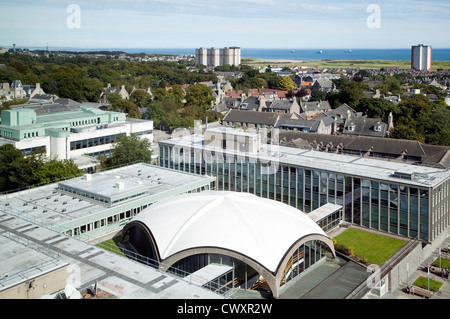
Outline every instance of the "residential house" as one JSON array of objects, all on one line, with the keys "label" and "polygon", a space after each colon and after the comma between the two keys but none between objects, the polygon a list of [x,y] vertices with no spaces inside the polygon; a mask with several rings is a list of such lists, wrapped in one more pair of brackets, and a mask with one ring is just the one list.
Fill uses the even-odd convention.
[{"label": "residential house", "polygon": [[347,135],[360,136],[384,137],[388,136],[390,128],[393,128],[393,118],[392,113],[390,113],[387,120],[383,120],[374,118],[369,118],[365,116],[359,116],[353,117],[347,120],[343,129],[343,134]]},{"label": "residential house", "polygon": [[23,85],[20,80],[15,80],[10,84],[5,82],[1,84],[0,92],[0,96],[4,96],[6,100],[10,100],[15,98],[18,99],[25,99],[23,98],[31,99],[36,95],[40,95],[45,94],[44,90],[41,87],[39,82],[34,85]]},{"label": "residential house", "polygon": [[300,111],[301,113],[305,113],[308,118],[311,118],[322,112],[328,112],[332,110],[331,107],[330,103],[327,101],[315,101],[305,102],[301,101],[300,104]]},{"label": "residential house", "polygon": [[108,83],[107,87],[103,90],[100,96],[100,101],[103,103],[109,103],[107,95],[110,94],[114,93],[118,93],[120,97],[124,100],[128,100],[129,98],[129,93],[126,91],[125,86],[126,85],[121,85],[121,87],[112,87],[110,83]]},{"label": "residential house", "polygon": [[254,128],[261,129],[263,128],[270,129],[275,127],[277,122],[280,117],[289,118],[291,114],[282,113],[264,112],[252,112],[243,110],[239,110],[231,109],[224,117],[222,121],[223,126],[233,127],[238,126],[245,128]]},{"label": "residential house", "polygon": [[311,149],[322,152],[335,153],[353,155],[360,157],[369,157],[386,160],[406,162],[444,169],[450,168],[450,147],[424,144],[418,141],[364,136],[336,135],[320,134],[313,134],[297,131],[279,131],[280,145],[295,147],[305,149]]},{"label": "residential house", "polygon": [[336,86],[331,79],[327,78],[317,78],[319,79],[315,79],[314,83],[310,87],[312,92],[320,91],[327,92],[335,91],[336,90]]}]

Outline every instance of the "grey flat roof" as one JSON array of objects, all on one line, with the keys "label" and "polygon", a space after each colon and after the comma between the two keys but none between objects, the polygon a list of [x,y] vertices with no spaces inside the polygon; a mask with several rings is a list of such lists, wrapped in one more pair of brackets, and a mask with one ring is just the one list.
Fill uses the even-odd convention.
[{"label": "grey flat roof", "polygon": [[[396,162],[392,161],[363,158],[348,155],[322,152],[289,147],[277,145],[262,144],[260,152],[256,154],[234,151],[228,154],[236,154],[242,157],[255,158],[268,163],[274,167],[277,165],[287,165],[307,168],[318,170],[370,179],[376,179],[394,183],[399,183],[412,185],[420,187],[433,187],[450,178],[450,171],[448,170]],[[202,145],[203,139],[203,135],[195,135],[175,138],[161,141],[159,143],[185,147],[215,151],[217,153],[223,153],[223,149]],[[393,176],[396,171],[406,172],[415,175],[414,180],[404,179]]]},{"label": "grey flat roof", "polygon": [[[145,194],[120,202],[119,204],[128,203],[147,196],[163,197],[178,193],[180,189],[195,188],[202,184],[206,184],[216,178],[201,176],[172,170],[148,164],[141,163],[94,174],[91,182],[86,182],[83,176],[60,182],[61,185],[69,186],[90,194],[95,194],[111,196],[115,193],[126,196],[131,191],[147,190]],[[58,189],[59,183],[49,185],[9,194],[0,197],[0,207],[2,211],[9,212],[16,216],[22,216],[29,220],[34,220],[42,225],[53,227],[110,209],[113,205]],[[116,188],[116,181],[124,182],[124,193],[120,193]]]},{"label": "grey flat roof", "polygon": [[111,294],[117,298],[174,299],[222,299],[223,297],[199,286],[191,284],[187,281],[118,255],[103,249],[34,224],[27,220],[4,213],[0,213],[0,291],[1,291],[48,272],[56,268],[69,264],[79,269],[79,289],[91,287],[96,283],[98,288]]}]

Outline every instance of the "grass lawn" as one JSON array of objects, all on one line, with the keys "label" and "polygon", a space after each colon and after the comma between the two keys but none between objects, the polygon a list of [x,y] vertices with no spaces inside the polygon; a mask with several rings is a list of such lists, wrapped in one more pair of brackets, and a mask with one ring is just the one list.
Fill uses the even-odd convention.
[{"label": "grass lawn", "polygon": [[[266,67],[269,65],[293,67],[300,66],[318,68],[347,68],[376,69],[394,67],[398,67],[401,69],[411,69],[411,61],[379,60],[327,60],[305,61],[293,61],[270,59],[241,58],[241,63],[247,65],[255,67]],[[439,69],[450,70],[450,61],[433,61],[433,71]]]},{"label": "grass lawn", "polygon": [[[450,260],[446,259],[445,259],[441,257],[441,268],[449,268],[450,270]],[[437,267],[439,267],[439,258],[437,258],[432,264],[432,266]]]},{"label": "grass lawn", "polygon": [[[428,290],[428,279],[425,277],[421,277],[423,276],[420,277],[412,284],[423,289]],[[430,279],[429,282],[429,287],[430,291],[436,292],[440,289],[443,284],[443,283]]]},{"label": "grass lawn", "polygon": [[121,238],[120,236],[116,236],[116,237],[100,243],[95,245],[97,246],[104,249],[112,252],[122,256],[125,256],[121,250],[118,246],[119,241],[120,243]]},{"label": "grass lawn", "polygon": [[337,245],[344,245],[350,249],[352,254],[356,255],[362,258],[367,258],[368,263],[380,265],[402,247],[407,242],[402,240],[392,238],[356,229],[350,228],[335,238],[334,239]]}]

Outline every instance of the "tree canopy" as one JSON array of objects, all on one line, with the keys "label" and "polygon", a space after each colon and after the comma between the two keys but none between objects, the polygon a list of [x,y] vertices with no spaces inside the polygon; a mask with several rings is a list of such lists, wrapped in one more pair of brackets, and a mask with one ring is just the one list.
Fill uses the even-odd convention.
[{"label": "tree canopy", "polygon": [[103,164],[109,167],[111,167],[133,163],[138,162],[150,162],[151,160],[152,152],[150,148],[151,144],[149,140],[145,138],[141,138],[135,134],[131,134],[130,136],[122,135],[118,136],[114,143],[111,150],[111,158],[105,159]]},{"label": "tree canopy", "polygon": [[45,159],[44,154],[36,152],[29,156],[25,157],[22,152],[16,148],[11,144],[6,144],[0,147],[0,191],[4,192],[27,187],[39,184],[45,184],[59,180],[79,176],[84,172],[78,168],[72,160]]}]

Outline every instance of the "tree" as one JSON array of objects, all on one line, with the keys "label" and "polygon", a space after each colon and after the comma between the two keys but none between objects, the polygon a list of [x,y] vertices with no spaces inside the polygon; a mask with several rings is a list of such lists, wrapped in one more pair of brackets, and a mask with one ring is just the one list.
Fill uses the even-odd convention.
[{"label": "tree", "polygon": [[151,101],[151,97],[148,93],[143,90],[135,90],[130,96],[130,101],[131,101],[136,105],[141,108],[147,107]]},{"label": "tree", "polygon": [[83,83],[83,87],[84,99],[88,101],[89,102],[96,102],[98,101],[100,96],[103,89],[103,86],[100,80],[96,78],[86,78]]},{"label": "tree", "polygon": [[206,110],[210,108],[213,100],[213,92],[211,88],[203,84],[195,84],[190,86],[189,87],[186,96],[186,104],[189,105],[196,105],[202,107]]},{"label": "tree", "polygon": [[117,137],[116,141],[114,142],[111,150],[112,154],[110,158],[106,162],[106,166],[112,166],[123,165],[138,162],[150,162],[151,158],[152,152],[150,148],[151,144],[149,140],[145,138],[141,138],[135,134],[131,134],[130,136],[121,135]]},{"label": "tree", "polygon": [[425,142],[425,139],[419,134],[415,131],[415,129],[409,126],[401,124],[399,124],[390,130],[390,135],[388,135],[392,138],[400,139],[415,140],[422,142]]},{"label": "tree", "polygon": [[386,119],[392,111],[394,118],[400,114],[400,108],[390,101],[383,98],[361,98],[358,104],[355,108],[355,111],[365,113],[368,117],[373,118]]},{"label": "tree", "polygon": [[139,119],[142,118],[141,114],[136,104],[129,100],[123,100],[121,99],[112,103],[112,110],[119,111],[120,111],[127,114],[127,117]]},{"label": "tree", "polygon": [[278,85],[278,86],[280,90],[289,91],[293,89],[294,89],[295,85],[293,81],[290,76],[286,76],[282,78]]},{"label": "tree", "polygon": [[74,69],[68,66],[56,66],[53,70],[50,76],[51,81],[44,85],[44,89],[47,93],[54,94],[60,97],[67,98],[77,101],[83,101],[83,79],[80,73]]},{"label": "tree", "polygon": [[311,101],[325,101],[327,93],[323,91],[317,90],[319,91],[314,91],[311,95]]},{"label": "tree", "polygon": [[46,184],[58,180],[82,175],[83,171],[79,169],[72,160],[46,159],[43,153],[36,152],[26,157],[23,155],[22,151],[16,148],[11,144],[6,144],[0,147],[0,191],[8,191],[31,186],[37,184]]},{"label": "tree", "polygon": [[358,82],[352,81],[345,81],[340,85],[339,92],[339,100],[341,103],[345,103],[354,108],[359,102],[360,99],[364,98],[364,90],[362,84]]}]

